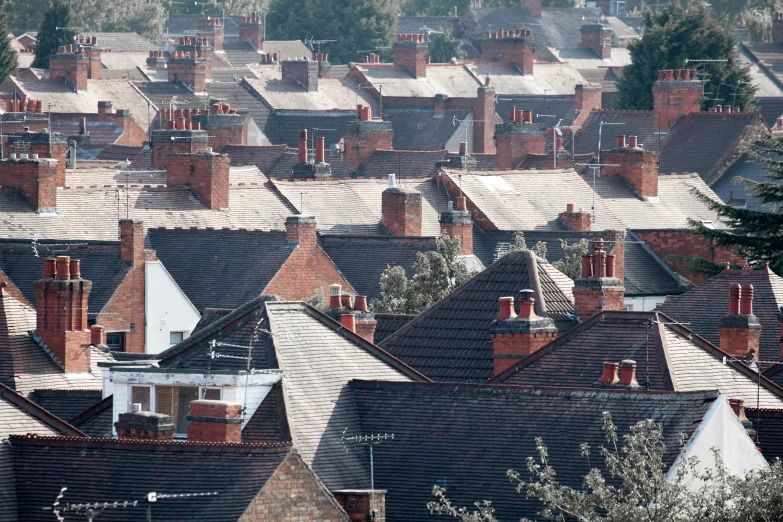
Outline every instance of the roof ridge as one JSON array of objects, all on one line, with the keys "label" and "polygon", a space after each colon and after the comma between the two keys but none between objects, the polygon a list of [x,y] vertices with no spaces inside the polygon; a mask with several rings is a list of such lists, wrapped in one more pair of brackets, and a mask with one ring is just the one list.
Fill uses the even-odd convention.
[{"label": "roof ridge", "polygon": [[132,439],[101,437],[86,437],[48,436],[41,436],[33,434],[15,435],[8,436],[12,443],[37,441],[46,442],[74,442],[92,444],[108,444],[122,446],[131,445],[135,446],[144,445],[177,448],[212,447],[237,448],[256,448],[260,449],[267,448],[292,448],[294,443],[290,441],[280,442],[248,443],[222,442],[188,441],[164,440]]}]

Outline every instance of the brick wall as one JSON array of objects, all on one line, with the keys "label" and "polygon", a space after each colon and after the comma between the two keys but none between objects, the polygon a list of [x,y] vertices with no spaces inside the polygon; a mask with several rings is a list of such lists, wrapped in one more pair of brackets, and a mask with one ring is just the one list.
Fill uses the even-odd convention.
[{"label": "brick wall", "polygon": [[126,219],[119,220],[121,247],[121,260],[131,265],[143,264],[145,260],[144,249],[144,234],[142,221]]},{"label": "brick wall", "polygon": [[188,57],[171,58],[168,62],[168,78],[169,82],[181,81],[189,85],[196,93],[205,92],[205,88],[207,75],[207,62],[204,58]]},{"label": "brick wall", "polygon": [[[516,65],[524,75],[533,74],[534,69],[535,51],[532,38],[532,32],[529,32],[529,36],[521,36],[517,37],[482,39],[481,46],[482,60]],[[524,32],[530,30],[521,30]]]},{"label": "brick wall", "polygon": [[611,33],[601,25],[597,24],[582,25],[581,31],[581,47],[593,49],[602,59],[611,59]]},{"label": "brick wall", "polygon": [[206,130],[209,137],[208,145],[215,151],[219,151],[224,145],[247,145],[248,123],[248,119],[244,116],[237,114],[221,114],[209,113],[211,114],[194,115],[191,121],[200,123],[202,129]]},{"label": "brick wall", "polygon": [[574,307],[579,318],[583,321],[604,310],[622,310],[624,303],[624,288],[613,286],[600,288],[590,287],[582,287],[578,286],[579,278],[577,284],[572,290],[575,302]]},{"label": "brick wall", "polygon": [[496,126],[497,170],[508,170],[516,168],[525,156],[532,153],[545,154],[545,137],[542,127],[529,123],[508,122]]},{"label": "brick wall", "polygon": [[719,327],[720,345],[721,350],[735,357],[744,357],[748,355],[750,350],[754,350],[754,358],[758,359],[761,330],[760,324],[757,328],[733,328],[723,326]]},{"label": "brick wall", "polygon": [[396,236],[422,236],[422,198],[421,193],[413,189],[403,188],[388,188],[382,194],[382,222],[391,233]]},{"label": "brick wall", "polygon": [[96,322],[104,327],[106,332],[124,332],[125,338],[125,352],[144,353],[145,349],[145,268],[143,263],[133,266],[118,287],[106,305],[97,317]]},{"label": "brick wall", "polygon": [[374,510],[378,513],[375,518],[371,519],[369,515],[373,510],[373,498],[371,490],[352,490],[350,491],[339,491],[333,492],[335,499],[346,512],[351,522],[367,522],[371,520],[374,522],[386,522],[385,502],[386,490],[375,490],[374,495]]},{"label": "brick wall", "polygon": [[37,211],[54,211],[56,207],[56,193],[59,162],[49,159],[5,159],[0,161],[0,186],[9,186],[18,188]]},{"label": "brick wall", "polygon": [[201,38],[205,38],[208,42],[216,51],[223,50],[224,36],[224,28],[220,19],[205,18],[198,20],[196,30],[196,37]]},{"label": "brick wall", "polygon": [[261,490],[252,500],[238,522],[266,522],[270,521],[303,522],[319,521],[328,522],[346,522],[350,520],[319,480],[293,449],[275,471]]},{"label": "brick wall", "polygon": [[557,332],[541,332],[539,333],[504,333],[490,334],[493,345],[493,353],[496,355],[519,355],[519,358],[508,357],[494,358],[494,376],[513,366],[526,356],[533,353],[552,341],[557,337]]},{"label": "brick wall", "polygon": [[[405,68],[416,78],[421,78],[426,77],[427,57],[427,47],[426,43],[417,41],[396,41],[393,46],[393,62],[396,67],[401,67]],[[420,37],[424,35],[399,35],[397,37],[406,36]]]},{"label": "brick wall", "polygon": [[701,108],[702,85],[700,81],[690,80],[686,81],[680,80],[659,80],[653,86],[655,129],[665,133],[681,115],[700,112]]},{"label": "brick wall", "polygon": [[589,115],[591,111],[601,109],[602,107],[602,90],[600,84],[580,84],[575,86],[575,109],[581,111],[574,122],[575,127],[582,125]]},{"label": "brick wall", "polygon": [[318,92],[319,67],[318,62],[310,60],[286,60],[281,63],[282,75],[282,80],[285,82],[296,83],[303,87],[307,92]]},{"label": "brick wall", "polygon": [[604,167],[601,176],[609,176],[622,175],[625,179],[641,197],[658,197],[658,176],[659,154],[638,148],[625,148],[603,152],[602,161],[607,164],[615,164],[620,165]]},{"label": "brick wall", "polygon": [[88,76],[89,60],[87,56],[84,52],[62,52],[58,50],[58,52],[50,56],[50,80],[60,82],[65,80],[69,83],[71,87],[78,91],[87,91],[88,87]]},{"label": "brick wall", "polygon": [[590,231],[592,227],[591,216],[590,212],[578,211],[574,211],[573,205],[569,204],[568,210],[559,214],[560,219],[569,229],[577,231]]},{"label": "brick wall", "polygon": [[[177,183],[177,178],[172,176],[171,168],[181,168],[183,163],[187,164],[188,172],[190,167],[189,162],[183,162],[181,157],[175,155],[206,152],[208,145],[207,131],[177,130],[157,130],[152,132],[151,142],[152,148],[152,168],[162,168],[168,170],[167,180],[168,184]],[[184,175],[181,171],[178,175]],[[180,181],[180,185],[186,183]]]},{"label": "brick wall", "polygon": [[356,170],[370,157],[375,150],[393,150],[393,131],[390,122],[374,120],[366,121],[356,121],[355,127],[345,132],[343,136],[344,144],[344,163],[346,168]]},{"label": "brick wall", "polygon": [[204,152],[195,154],[190,157],[191,168],[190,184],[209,209],[213,210],[222,209],[227,209],[229,205],[229,175],[230,159],[228,155]]},{"label": "brick wall", "polygon": [[21,130],[14,133],[7,131],[6,146],[4,152],[4,157],[9,157],[10,153],[23,154],[38,154],[40,158],[45,158],[54,159],[59,161],[56,181],[58,187],[64,187],[66,180],[66,158],[67,144],[62,134],[58,133],[38,132],[29,132]]},{"label": "brick wall", "polygon": [[102,76],[101,73],[102,69],[101,56],[101,52],[99,48],[92,46],[84,48],[88,58],[88,79],[100,80]]},{"label": "brick wall", "polygon": [[196,400],[190,402],[189,408],[187,437],[189,441],[216,442],[241,443],[241,433],[242,429],[241,416],[242,404],[226,401]]},{"label": "brick wall", "polygon": [[492,154],[496,153],[496,149],[494,140],[495,104],[494,106],[495,91],[494,87],[486,85],[478,88],[477,98],[474,107],[473,142],[473,152]]},{"label": "brick wall", "polygon": [[258,15],[254,13],[253,15],[245,18],[239,27],[239,41],[241,42],[245,41],[250,43],[256,50],[260,50],[262,48],[264,40],[264,28]]}]

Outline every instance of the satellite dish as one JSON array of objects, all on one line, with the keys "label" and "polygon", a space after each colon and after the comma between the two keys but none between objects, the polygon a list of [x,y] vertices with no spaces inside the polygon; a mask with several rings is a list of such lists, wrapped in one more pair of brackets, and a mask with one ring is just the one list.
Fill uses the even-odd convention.
[{"label": "satellite dish", "polygon": [[330,155],[336,155],[340,153],[341,152],[339,143],[334,143],[329,146],[329,149]]}]

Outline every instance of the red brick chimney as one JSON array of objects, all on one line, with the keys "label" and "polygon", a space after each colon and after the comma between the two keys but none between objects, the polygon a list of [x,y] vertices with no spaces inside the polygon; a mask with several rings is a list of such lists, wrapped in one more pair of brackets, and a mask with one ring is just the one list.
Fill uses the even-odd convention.
[{"label": "red brick chimney", "polygon": [[189,403],[188,430],[187,434],[189,442],[241,443],[242,428],[241,409],[241,404],[227,401],[211,400],[196,400]]},{"label": "red brick chimney", "polygon": [[[364,522],[368,521],[377,522],[385,522],[385,498],[386,490],[338,490],[332,492],[336,501],[337,501],[346,513],[351,522]],[[372,504],[374,497],[375,513],[372,513],[373,509]]]},{"label": "red brick chimney", "polygon": [[290,83],[295,83],[301,86],[307,92],[318,92],[319,70],[319,62],[305,59],[285,60],[281,62],[282,76],[282,81]]},{"label": "red brick chimney", "polygon": [[533,290],[522,290],[519,308],[519,316],[514,311],[514,297],[500,297],[500,312],[496,320],[492,322],[489,332],[493,344],[494,372],[496,376],[553,340],[557,335],[557,330],[551,318],[537,316],[534,311],[535,300],[533,298]]},{"label": "red brick chimney", "polygon": [[600,84],[579,84],[575,86],[575,108],[580,112],[573,124],[576,126],[582,125],[592,111],[597,110],[602,108],[602,88]]},{"label": "red brick chimney", "polygon": [[533,16],[537,16],[541,15],[542,11],[542,0],[520,0],[520,7],[528,9],[529,13]]},{"label": "red brick chimney", "polygon": [[91,336],[90,341],[91,345],[97,346],[106,344],[106,339],[104,329],[104,327],[99,325],[92,325],[90,328],[90,332]]},{"label": "red brick chimney", "polygon": [[636,136],[629,136],[627,144],[624,136],[618,136],[616,149],[602,152],[602,162],[606,164],[615,164],[619,166],[607,166],[602,169],[601,176],[610,176],[621,175],[637,193],[641,198],[658,197],[658,176],[659,154],[642,148],[638,143]]},{"label": "red brick chimney", "polygon": [[33,283],[36,300],[36,329],[35,334],[48,349],[66,373],[85,373],[90,371],[90,347],[91,335],[87,320],[88,300],[92,285],[90,281],[81,279],[79,261],[71,259],[67,256],[60,256],[55,259],[44,259],[43,277]]},{"label": "red brick chimney", "polygon": [[54,213],[56,209],[57,186],[59,167],[58,160],[39,158],[37,154],[20,154],[12,153],[12,158],[0,160],[0,186],[14,187],[21,191],[35,210],[39,213]]},{"label": "red brick chimney", "polygon": [[175,434],[176,428],[172,418],[168,415],[146,411],[135,411],[119,414],[119,420],[114,424],[118,438],[123,439],[150,440],[172,440]]},{"label": "red brick chimney", "polygon": [[151,68],[158,69],[162,69],[166,68],[167,64],[167,58],[162,51],[149,51],[149,55],[146,61],[147,66]]},{"label": "red brick chimney", "polygon": [[239,114],[227,103],[219,104],[212,104],[209,112],[205,111],[192,115],[191,120],[192,124],[198,123],[201,129],[207,132],[209,139],[208,144],[214,150],[220,150],[225,145],[247,145],[248,125],[248,117]]},{"label": "red brick chimney", "polygon": [[205,66],[204,75],[205,79],[211,79],[211,69],[214,52],[213,47],[208,44],[206,38],[192,37],[181,37],[176,45],[174,53],[184,54],[187,58],[188,55],[202,58],[206,61]]},{"label": "red brick chimney", "polygon": [[426,78],[427,56],[428,45],[424,34],[398,34],[392,48],[394,66],[407,69],[415,78]]},{"label": "red brick chimney", "polygon": [[619,381],[617,384],[634,388],[639,386],[636,377],[636,361],[632,360],[623,360],[621,363],[621,371]]},{"label": "red brick chimney", "polygon": [[98,119],[100,122],[113,121],[114,117],[113,101],[98,101],[97,107]]},{"label": "red brick chimney", "polygon": [[83,92],[88,90],[89,64],[89,58],[84,47],[73,44],[58,47],[57,52],[50,55],[50,69],[49,78],[51,81],[66,82],[73,90]]},{"label": "red brick chimney", "polygon": [[611,60],[611,36],[612,30],[599,24],[590,24],[582,26],[580,30],[581,36],[581,47],[586,48],[593,49],[600,58],[607,60]]},{"label": "red brick chimney", "polygon": [[657,132],[667,132],[676,120],[681,116],[701,111],[702,84],[691,70],[683,69],[681,70],[660,70],[658,80],[653,84],[654,110],[654,124]]},{"label": "red brick chimney", "polygon": [[775,12],[773,17],[772,32],[772,39],[773,43],[783,43],[783,13],[779,12]]},{"label": "red brick chimney", "polygon": [[356,295],[354,301],[354,309],[356,312],[356,333],[369,342],[374,344],[374,337],[377,324],[374,314],[368,311],[367,298],[365,296]]},{"label": "red brick chimney", "polygon": [[528,154],[545,154],[545,135],[543,126],[532,123],[532,111],[515,110],[514,118],[506,122],[495,126],[495,136],[497,148],[497,170],[508,170],[515,169]]},{"label": "red brick chimney", "polygon": [[65,187],[66,161],[67,142],[61,133],[49,133],[47,129],[43,129],[39,132],[30,132],[23,129],[16,131],[9,129],[10,125],[4,127],[3,132],[8,134],[2,138],[7,140],[4,154],[8,157],[15,153],[18,159],[25,154],[31,159],[37,154],[39,158],[46,158],[58,161],[56,182],[59,187]]},{"label": "red brick chimney", "polygon": [[395,174],[389,174],[389,187],[382,194],[382,222],[393,236],[412,236],[417,237],[422,235],[422,198],[421,193],[413,189],[396,186]]},{"label": "red brick chimney", "polygon": [[291,177],[294,179],[323,179],[332,177],[331,168],[329,164],[325,162],[325,139],[322,137],[317,137],[315,141],[315,155],[311,158],[308,154],[308,138],[306,129],[300,129],[299,133],[298,156],[298,163],[293,167]]},{"label": "red brick chimney", "polygon": [[204,57],[203,53],[197,52],[174,51],[169,59],[167,63],[168,77],[168,81],[173,83],[182,82],[187,85],[196,93],[202,93],[206,91],[206,84],[208,65],[208,60]]},{"label": "red brick chimney", "polygon": [[[741,285],[736,283],[731,285],[729,299],[729,310],[728,315],[724,316],[719,325],[720,343],[720,349],[734,357],[747,357],[758,358],[760,336],[762,327],[758,319],[753,313],[753,288],[751,284]],[[749,355],[752,350],[753,354]]]},{"label": "red brick chimney", "polygon": [[483,86],[478,87],[477,98],[474,107],[473,142],[473,151],[477,153],[492,154],[496,153],[494,138],[495,120],[495,91],[494,87],[490,86],[490,79],[487,77]]},{"label": "red brick chimney", "polygon": [[151,141],[152,153],[151,164],[152,168],[169,170],[184,169],[189,170],[190,166],[189,161],[183,161],[182,156],[200,152],[206,152],[208,148],[208,136],[206,131],[200,130],[185,129],[184,117],[174,121],[167,121],[169,128],[161,129],[152,131]]},{"label": "red brick chimney", "polygon": [[125,264],[136,265],[143,264],[145,260],[144,249],[144,236],[143,221],[128,219],[121,219],[119,221],[121,248],[121,259]]},{"label": "red brick chimney", "polygon": [[600,238],[593,241],[593,249],[592,254],[582,256],[582,276],[576,280],[572,291],[575,303],[574,307],[580,320],[583,321],[604,310],[621,310],[624,302],[624,291],[623,282],[615,274],[615,255],[607,255],[603,249],[604,245],[604,240]]},{"label": "red brick chimney", "polygon": [[212,46],[215,51],[223,50],[224,34],[224,28],[222,24],[222,20],[218,18],[202,18],[197,21],[196,33],[196,37],[205,39],[208,45]]},{"label": "red brick chimney", "polygon": [[449,200],[449,209],[440,214],[440,229],[442,234],[445,234],[452,238],[459,237],[461,241],[462,255],[473,255],[473,222],[472,217],[466,206],[466,197],[457,197],[457,209],[453,210],[453,203]]},{"label": "red brick chimney", "polygon": [[83,47],[88,59],[88,79],[100,80],[101,78],[102,65],[101,60],[101,49],[97,44],[97,37],[93,36],[78,36],[78,45]]},{"label": "red brick chimney", "polygon": [[505,30],[486,32],[481,42],[482,60],[502,63],[508,65],[515,65],[524,75],[533,74],[535,57],[535,48],[532,29]]},{"label": "red brick chimney", "polygon": [[577,231],[591,231],[591,214],[580,208],[579,211],[575,211],[573,203],[568,203],[566,206],[566,211],[559,214],[560,219],[569,229]]},{"label": "red brick chimney", "polygon": [[357,122],[347,125],[346,130],[343,135],[343,151],[345,167],[352,170],[358,169],[370,156],[376,150],[393,150],[393,131],[391,122],[372,118],[371,107],[359,105],[357,109]]},{"label": "red brick chimney", "polygon": [[289,245],[295,245],[299,248],[314,250],[317,248],[317,224],[315,216],[291,215],[286,218],[285,226],[286,228],[286,237]]},{"label": "red brick chimney", "polygon": [[262,49],[264,41],[264,27],[261,18],[257,13],[253,12],[251,15],[244,17],[239,27],[239,42],[249,42],[257,51]]}]

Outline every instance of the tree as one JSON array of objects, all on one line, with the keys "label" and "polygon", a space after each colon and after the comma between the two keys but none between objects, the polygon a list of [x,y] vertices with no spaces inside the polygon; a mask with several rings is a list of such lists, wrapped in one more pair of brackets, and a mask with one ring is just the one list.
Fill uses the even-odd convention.
[{"label": "tree", "polygon": [[5,36],[5,41],[0,46],[0,82],[4,81],[10,74],[14,72],[18,64],[17,57],[17,53],[11,46],[9,35],[8,19],[6,11],[6,4],[5,0],[0,0],[0,35]]},{"label": "tree", "polygon": [[324,46],[333,63],[346,63],[360,59],[359,52],[377,48],[388,45],[392,35],[393,17],[388,11],[387,0],[343,0],[336,2],[329,0],[272,0],[268,17],[267,38],[271,40],[303,40],[311,38],[337,41]]},{"label": "tree", "polygon": [[[603,469],[592,468],[585,477],[581,490],[560,484],[556,471],[549,462],[548,450],[542,439],[536,439],[537,456],[527,458],[525,474],[510,469],[507,474],[517,491],[542,502],[541,519],[554,521],[573,520],[585,522],[688,522],[769,521],[783,519],[783,467],[779,460],[768,467],[740,476],[731,475],[715,450],[714,465],[700,469],[698,459],[684,456],[684,437],[680,437],[680,461],[671,478],[666,460],[667,450],[660,425],[650,420],[643,420],[632,426],[629,434],[624,436],[622,447],[618,448],[619,438],[610,414],[605,411],[602,425],[608,444],[597,451],[603,462]],[[427,505],[431,513],[450,516],[465,522],[498,522],[489,501],[477,502],[474,509],[452,506],[444,489],[435,485],[433,493],[437,500]],[[580,448],[589,465],[593,449],[583,443]]]},{"label": "tree", "polygon": [[91,31],[102,32],[135,32],[151,39],[156,39],[162,36],[165,19],[165,11],[160,0],[70,0],[70,11],[72,20],[78,20],[81,34],[87,34]]},{"label": "tree", "polygon": [[728,229],[712,229],[695,220],[690,221],[691,228],[700,236],[710,240],[713,245],[733,247],[741,255],[747,257],[752,265],[761,266],[765,263],[769,263],[772,270],[779,274],[783,274],[783,137],[773,136],[770,132],[759,132],[759,140],[747,148],[748,152],[752,160],[763,165],[767,180],[758,182],[739,177],[734,178],[735,183],[744,183],[758,200],[768,207],[766,212],[734,207],[725,204],[697,191],[693,193],[712,210],[716,212]]},{"label": "tree", "polygon": [[[455,5],[460,16],[464,15],[472,5],[471,0],[407,0],[403,5],[403,14],[407,16],[415,16],[419,15],[434,16],[450,16],[452,9]],[[482,0],[482,7],[505,8],[513,8],[520,6],[519,0]],[[542,7],[576,7],[576,1],[574,0],[542,0]]]},{"label": "tree", "polygon": [[437,251],[419,252],[413,268],[414,274],[412,278],[407,278],[404,268],[399,266],[390,267],[383,271],[380,278],[381,300],[374,299],[371,304],[373,311],[380,313],[418,313],[426,307],[441,300],[467,281],[473,276],[462,260],[461,243],[459,237],[450,238],[447,234],[442,234],[436,239]]},{"label": "tree", "polygon": [[73,43],[75,32],[70,29],[71,19],[69,7],[60,0],[54,0],[45,15],[43,22],[38,32],[35,50],[35,57],[31,67],[38,68],[49,68],[49,60],[50,54],[54,53],[59,46],[65,45]]},{"label": "tree", "polygon": [[562,249],[565,255],[565,259],[553,261],[552,265],[571,279],[575,280],[581,276],[581,257],[589,252],[589,242],[584,238],[570,245],[564,240],[560,240]]},{"label": "tree", "polygon": [[[672,0],[657,13],[647,10],[643,13],[644,31],[642,38],[628,45],[633,63],[623,68],[622,78],[617,81],[617,91],[616,108],[632,110],[653,110],[652,88],[660,70],[672,69],[695,68],[699,78],[706,78],[704,92],[709,93],[702,101],[703,110],[715,104],[729,104],[746,111],[753,103],[754,88],[748,73],[741,65],[736,50],[736,42],[731,31],[717,23],[709,14],[709,8],[700,2],[693,1],[683,8],[679,0]],[[686,63],[686,59],[709,60],[727,60],[716,62]]]},{"label": "tree", "polygon": [[450,62],[452,58],[463,58],[466,52],[462,51],[460,41],[453,38],[449,32],[443,32],[430,34],[428,46],[428,54],[433,63],[446,63]]},{"label": "tree", "polygon": [[512,252],[524,250],[532,250],[539,258],[546,259],[547,250],[546,243],[540,241],[531,249],[528,248],[524,234],[522,231],[516,231],[513,236],[513,243],[510,244],[508,249],[504,255]]}]

